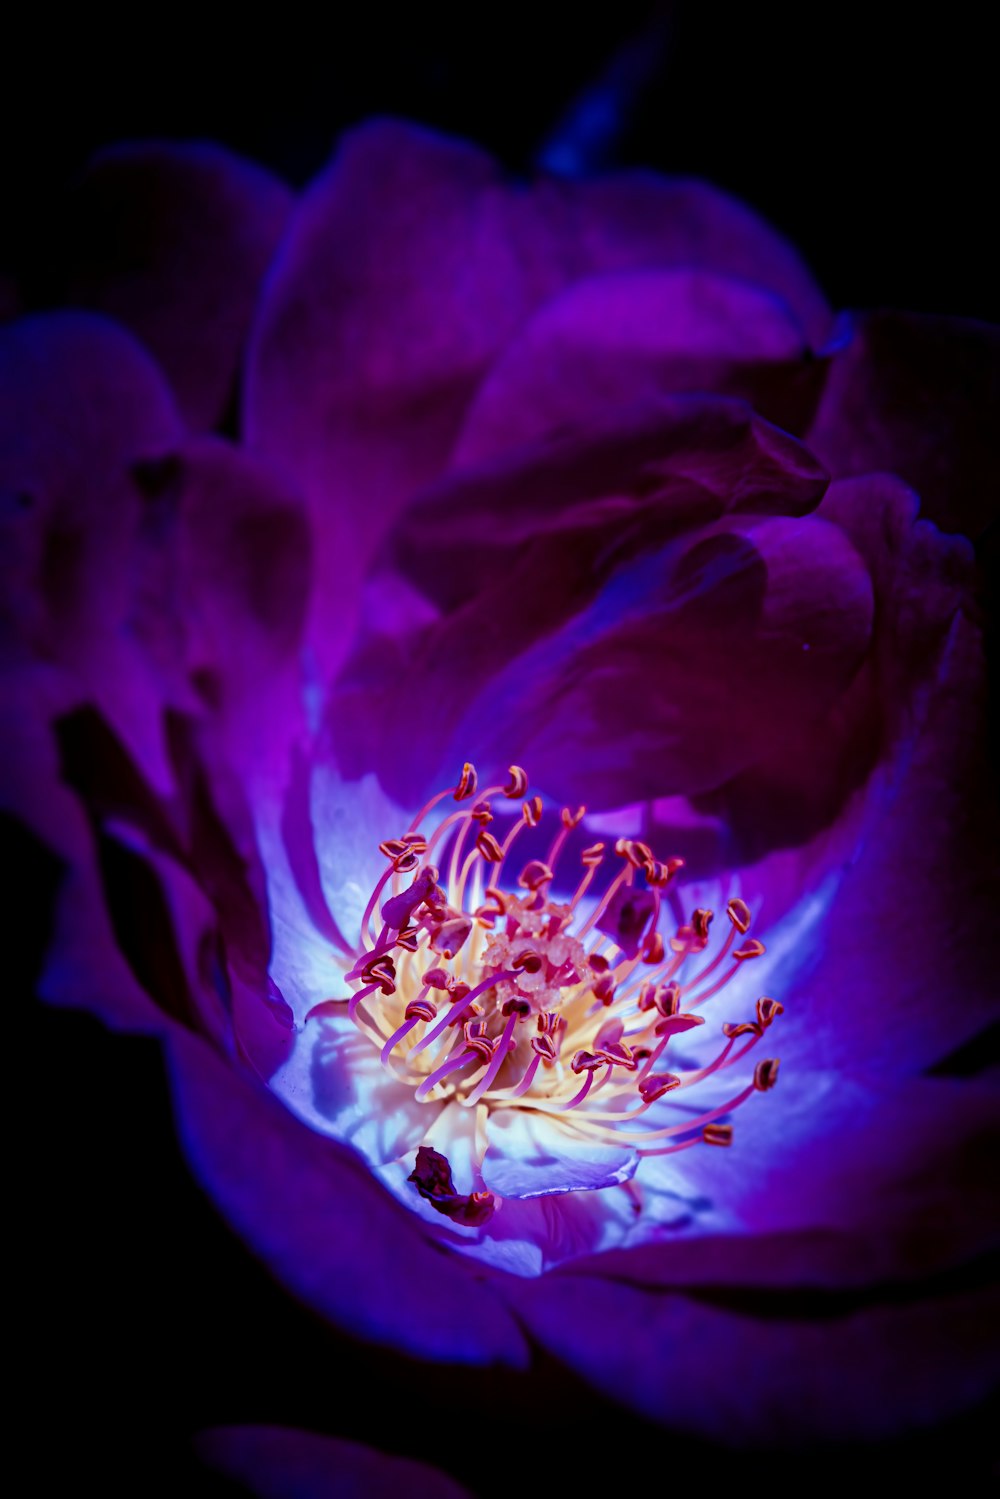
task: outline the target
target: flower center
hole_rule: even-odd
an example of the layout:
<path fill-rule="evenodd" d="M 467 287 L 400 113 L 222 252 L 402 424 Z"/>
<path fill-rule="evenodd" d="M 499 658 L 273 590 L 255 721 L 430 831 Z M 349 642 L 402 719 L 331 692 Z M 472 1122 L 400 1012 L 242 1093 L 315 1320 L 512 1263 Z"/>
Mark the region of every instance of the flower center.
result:
<path fill-rule="evenodd" d="M 684 863 L 679 859 L 657 860 L 646 844 L 628 837 L 583 848 L 571 895 L 556 901 L 551 893 L 559 870 L 566 890 L 566 844 L 586 810 L 564 808 L 545 858 L 530 857 L 510 879 L 515 846 L 525 829 L 539 827 L 544 814 L 540 797 L 527 797 L 527 776 L 511 766 L 507 782 L 478 791 L 476 771 L 467 763 L 457 785 L 434 796 L 403 834 L 379 845 L 388 864 L 368 900 L 355 953 L 344 974 L 352 995 L 316 1005 L 306 1019 L 347 1009 L 354 1024 L 379 1050 L 382 1063 L 425 1104 L 456 1103 L 485 1115 L 499 1108 L 534 1110 L 577 1135 L 627 1145 L 641 1155 L 666 1155 L 700 1142 L 728 1146 L 733 1127 L 723 1120 L 756 1091 L 768 1091 L 777 1078 L 777 1059 L 758 1061 L 751 1082 L 726 1101 L 693 1116 L 687 1105 L 671 1123 L 648 1111 L 744 1059 L 784 1007 L 772 998 L 758 998 L 753 1020 L 723 1023 L 720 1050 L 704 1065 L 667 1070 L 665 1054 L 674 1038 L 705 1024 L 700 1009 L 766 949 L 748 934 L 751 911 L 740 897 L 727 901 L 725 936 L 712 944 L 713 910 L 696 907 L 666 941 L 659 929 L 664 893 Z M 501 840 L 490 829 L 495 798 L 521 802 L 520 815 Z M 425 1150 L 424 1177 L 415 1172 L 418 1189 L 430 1197 L 441 1158 Z M 586 899 L 600 868 L 610 858 L 621 862 L 600 898 Z M 450 796 L 459 804 L 427 835 L 421 830 L 433 810 Z"/>

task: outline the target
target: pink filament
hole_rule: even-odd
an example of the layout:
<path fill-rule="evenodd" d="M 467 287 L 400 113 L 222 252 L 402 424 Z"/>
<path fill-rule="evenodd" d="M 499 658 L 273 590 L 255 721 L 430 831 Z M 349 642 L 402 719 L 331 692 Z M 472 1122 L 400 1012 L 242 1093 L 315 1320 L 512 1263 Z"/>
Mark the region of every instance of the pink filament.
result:
<path fill-rule="evenodd" d="M 518 970 L 500 970 L 486 978 L 465 997 L 456 1002 L 412 1050 L 411 1055 L 417 1054 L 433 1041 L 486 990 L 507 979 L 517 979 Z"/>
<path fill-rule="evenodd" d="M 489 1087 L 507 1056 L 510 1048 L 513 1032 L 519 1018 L 518 1013 L 514 1010 L 508 1018 L 502 1037 L 482 1078 L 464 1102 L 469 1106 L 476 1104 Z"/>
<path fill-rule="evenodd" d="M 474 1060 L 478 1060 L 476 1052 L 469 1050 L 465 1050 L 456 1057 L 455 1053 L 451 1053 L 440 1066 L 425 1078 L 415 1090 L 415 1097 L 420 1101 L 425 1101 L 428 1094 L 437 1083 L 447 1075 Z"/>

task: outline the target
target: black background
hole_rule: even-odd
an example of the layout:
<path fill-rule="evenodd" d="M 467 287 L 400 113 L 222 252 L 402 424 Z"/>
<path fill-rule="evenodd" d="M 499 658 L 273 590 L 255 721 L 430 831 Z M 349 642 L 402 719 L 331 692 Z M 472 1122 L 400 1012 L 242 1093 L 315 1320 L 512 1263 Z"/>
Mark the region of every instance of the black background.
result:
<path fill-rule="evenodd" d="M 749 200 L 801 247 L 834 304 L 993 317 L 999 253 L 989 209 L 995 194 L 995 89 L 986 34 L 952 6 L 932 24 L 870 4 L 774 9 L 616 4 L 594 20 L 569 7 L 476 7 L 395 13 L 372 6 L 307 16 L 284 4 L 263 20 L 206 29 L 206 18 L 138 8 L 125 23 L 90 11 L 69 21 L 45 14 L 16 18 L 7 37 L 3 99 L 3 257 L 40 305 L 53 293 L 62 191 L 92 150 L 109 141 L 150 136 L 217 138 L 302 183 L 322 164 L 342 127 L 377 111 L 403 115 L 481 141 L 515 170 L 526 171 L 559 120 L 631 37 L 644 36 L 657 61 L 618 138 L 604 144 L 602 165 L 637 164 L 708 177 Z M 343 1340 L 279 1290 L 198 1193 L 177 1153 L 157 1046 L 105 1033 L 92 1019 L 23 1002 L 45 933 L 46 894 L 53 872 L 39 853 L 18 844 L 8 867 L 31 907 L 7 940 L 12 985 L 7 1035 L 15 1104 L 7 1154 L 25 1180 L 8 1234 L 18 1262 L 7 1287 L 28 1336 L 10 1362 L 27 1411 L 10 1438 L 31 1466 L 29 1491 L 95 1484 L 104 1494 L 225 1491 L 195 1468 L 187 1442 L 200 1426 L 264 1421 L 329 1431 L 441 1463 L 477 1492 L 588 1491 L 589 1454 L 602 1433 L 618 1453 L 623 1483 L 710 1484 L 751 1479 L 781 1489 L 813 1482 L 819 1454 L 798 1452 L 773 1465 L 665 1435 L 598 1399 L 568 1374 L 543 1361 L 527 1390 L 496 1376 L 420 1369 Z M 821 1476 L 899 1485 L 918 1476 L 981 1483 L 988 1469 L 982 1413 L 884 1447 L 822 1454 Z M 558 1439 L 529 1458 L 525 1423 L 542 1408 Z M 441 1420 L 438 1397 L 457 1403 L 460 1419 Z"/>

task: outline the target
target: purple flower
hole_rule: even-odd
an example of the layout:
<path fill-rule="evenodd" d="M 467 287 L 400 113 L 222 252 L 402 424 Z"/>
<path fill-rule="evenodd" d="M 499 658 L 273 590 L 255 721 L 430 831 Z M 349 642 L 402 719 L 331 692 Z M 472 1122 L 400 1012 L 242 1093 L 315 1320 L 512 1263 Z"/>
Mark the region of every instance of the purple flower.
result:
<path fill-rule="evenodd" d="M 738 1442 L 885 1436 L 975 1405 L 997 1372 L 980 1267 L 999 1226 L 986 1144 L 998 1121 L 995 1080 L 967 1059 L 995 1014 L 996 797 L 985 754 L 985 672 L 973 548 L 993 500 L 981 423 L 998 341 L 984 326 L 882 313 L 835 321 L 797 255 L 745 208 L 702 184 L 634 174 L 585 183 L 511 184 L 475 149 L 389 122 L 358 129 L 298 203 L 267 175 L 212 148 L 129 147 L 99 160 L 81 189 L 74 310 L 14 322 L 1 349 L 9 580 L 9 804 L 66 868 L 42 994 L 161 1037 L 170 1060 L 179 1132 L 195 1171 L 227 1217 L 287 1286 L 343 1328 L 421 1358 L 525 1368 L 539 1345 L 616 1399 L 677 1428 Z M 789 1289 L 843 1293 L 849 1314 L 811 1320 L 781 1301 Z M 113 219 L 125 237 L 109 262 L 93 229 Z"/>

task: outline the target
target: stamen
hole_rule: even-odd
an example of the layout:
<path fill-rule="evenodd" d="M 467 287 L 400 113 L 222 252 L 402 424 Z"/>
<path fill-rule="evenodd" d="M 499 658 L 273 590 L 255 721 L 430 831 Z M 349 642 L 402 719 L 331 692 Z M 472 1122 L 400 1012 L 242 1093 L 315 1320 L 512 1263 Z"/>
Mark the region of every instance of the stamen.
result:
<path fill-rule="evenodd" d="M 704 1009 L 746 962 L 764 954 L 764 943 L 749 937 L 750 909 L 739 896 L 726 902 L 727 930 L 713 941 L 713 911 L 695 906 L 685 918 L 676 894 L 669 899 L 680 923 L 674 932 L 661 930 L 662 893 L 684 867 L 682 859 L 660 859 L 638 838 L 618 838 L 611 847 L 622 864 L 600 897 L 587 903 L 587 894 L 608 851 L 603 841 L 583 849 L 579 882 L 562 901 L 554 892 L 559 859 L 586 809 L 563 808 L 545 858 L 531 857 L 512 883 L 504 871 L 515 840 L 549 816 L 540 795 L 529 796 L 526 771 L 511 765 L 506 781 L 480 789 L 477 772 L 467 761 L 455 786 L 434 796 L 402 836 L 388 838 L 378 847 L 387 862 L 364 909 L 356 952 L 342 966 L 348 987 L 346 1015 L 377 1048 L 382 1062 L 420 1103 L 454 1101 L 475 1111 L 475 1160 L 480 1166 L 489 1145 L 488 1115 L 493 1108 L 524 1108 L 560 1119 L 578 1135 L 634 1147 L 641 1155 L 672 1153 L 703 1142 L 720 1146 L 733 1136 L 727 1116 L 754 1094 L 771 1091 L 778 1076 L 776 1058 L 757 1063 L 751 1081 L 720 1107 L 670 1123 L 676 1095 L 741 1062 L 783 1010 L 778 1000 L 759 998 L 754 1019 L 723 1022 L 720 1048 L 706 1065 L 665 1070 L 663 1056 L 673 1038 L 705 1025 Z M 423 1144 L 411 1180 L 425 1198 L 457 1222 L 475 1223 L 489 1194 L 455 1192 L 447 1160 Z M 522 803 L 502 839 L 492 830 L 494 797 Z M 328 999 L 313 1007 L 305 1019 L 345 1014 L 344 1000 Z M 691 959 L 705 951 L 707 958 L 697 975 L 686 974 Z M 436 828 L 423 831 L 424 818 L 440 806 Z M 375 939 L 373 918 L 380 907 L 383 927 Z"/>
<path fill-rule="evenodd" d="M 503 789 L 503 795 L 511 799 L 517 799 L 524 796 L 528 787 L 528 779 L 526 771 L 521 766 L 511 765 L 509 769 L 509 779 L 507 784 Z"/>

